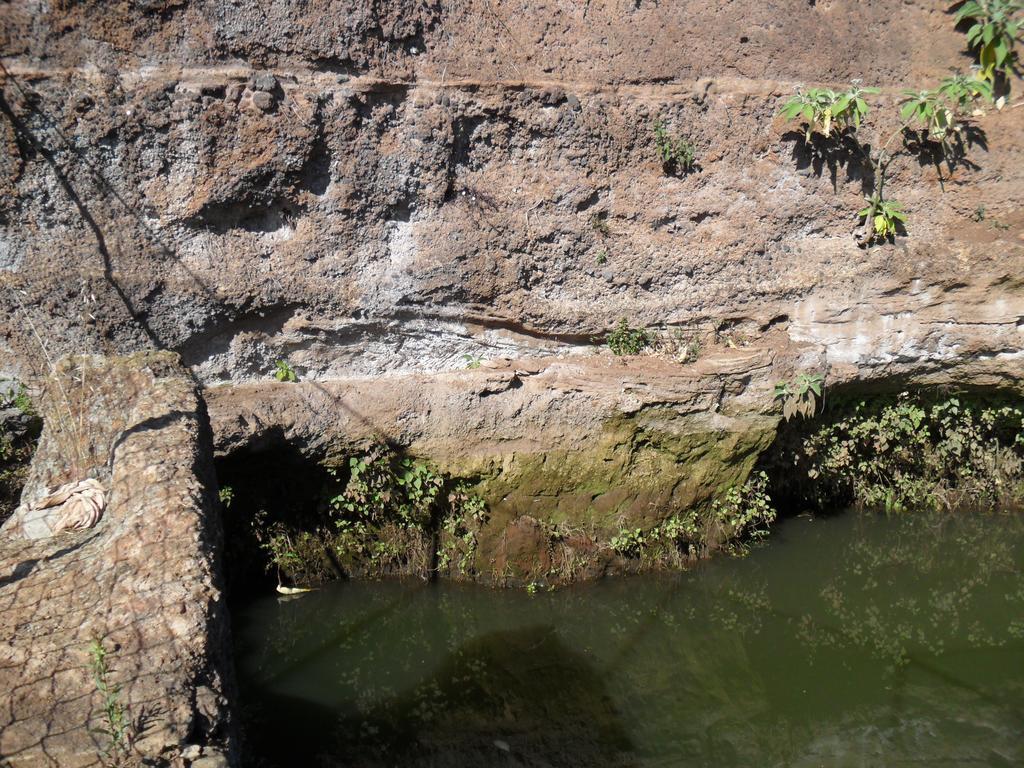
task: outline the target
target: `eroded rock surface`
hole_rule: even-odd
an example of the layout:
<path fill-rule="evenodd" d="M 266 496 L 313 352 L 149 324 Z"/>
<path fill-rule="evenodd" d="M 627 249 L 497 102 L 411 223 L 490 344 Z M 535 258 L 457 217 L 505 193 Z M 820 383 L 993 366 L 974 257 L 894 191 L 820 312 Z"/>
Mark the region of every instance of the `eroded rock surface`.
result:
<path fill-rule="evenodd" d="M 817 164 L 775 112 L 799 82 L 842 86 L 853 77 L 882 88 L 866 140 L 890 134 L 901 87 L 925 87 L 970 61 L 950 17 L 930 3 L 853 2 L 752 4 L 613 2 L 523 4 L 509 0 L 312 3 L 188 2 L 45 5 L 23 0 L 10 11 L 3 92 L 6 144 L 0 259 L 10 285 L 25 290 L 22 310 L 7 296 L 7 366 L 39 353 L 25 326 L 33 318 L 56 348 L 112 353 L 152 345 L 177 350 L 205 383 L 269 379 L 276 359 L 287 359 L 307 378 L 325 379 L 459 369 L 465 358 L 543 356 L 588 350 L 623 315 L 643 325 L 756 339 L 772 327 L 826 350 L 826 365 L 853 366 L 857 378 L 911 376 L 996 357 L 1002 371 L 1020 371 L 1024 311 L 1022 222 L 1024 124 L 1015 106 L 978 120 L 984 136 L 954 173 L 908 159 L 894 164 L 887 189 L 910 213 L 909 234 L 892 245 L 861 250 L 853 235 L 866 181 L 856 163 Z M 656 157 L 651 126 L 658 118 L 696 142 L 699 171 L 680 178 L 664 175 Z"/>
<path fill-rule="evenodd" d="M 99 766 L 110 743 L 104 732 L 103 700 L 89 668 L 89 645 L 99 639 L 108 652 L 109 684 L 123 686 L 117 697 L 128 719 L 127 736 L 135 743 L 128 764 L 145 756 L 166 765 L 189 743 L 205 746 L 211 755 L 230 746 L 224 691 L 230 662 L 226 655 L 226 615 L 219 586 L 220 521 L 212 514 L 208 426 L 193 383 L 169 353 L 110 360 L 77 358 L 62 369 L 63 389 L 72 397 L 85 397 L 90 405 L 68 435 L 69 422 L 53 417 L 47 421 L 24 494 L 26 498 L 69 479 L 69 472 L 78 471 L 98 478 L 110 489 L 107 508 L 96 528 L 39 539 L 24 539 L 17 514 L 0 531 L 0 685 L 5 697 L 0 712 L 0 754 L 10 766 Z M 77 460 L 68 456 L 70 440 L 80 440 Z"/>

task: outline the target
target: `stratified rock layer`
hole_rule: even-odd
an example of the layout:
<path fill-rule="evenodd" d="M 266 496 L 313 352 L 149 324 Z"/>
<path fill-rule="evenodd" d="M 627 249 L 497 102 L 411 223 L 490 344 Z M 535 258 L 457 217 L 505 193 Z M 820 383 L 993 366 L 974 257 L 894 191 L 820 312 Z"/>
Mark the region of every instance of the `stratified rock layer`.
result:
<path fill-rule="evenodd" d="M 854 157 L 816 160 L 776 110 L 797 85 L 819 82 L 842 89 L 852 77 L 880 87 L 862 137 L 876 147 L 898 127 L 896 104 L 903 88 L 924 88 L 973 61 L 951 18 L 932 3 L 864 1 L 741 3 L 592 0 L 570 3 L 499 0 L 302 3 L 287 0 L 45 4 L 23 0 L 10 9 L 5 63 L 0 268 L 21 299 L 0 295 L 7 314 L 5 367 L 20 370 L 40 350 L 27 325 L 33 321 L 53 350 L 113 353 L 153 346 L 176 350 L 204 383 L 267 380 L 277 359 L 287 359 L 305 378 L 328 379 L 451 370 L 464 366 L 464 357 L 517 357 L 586 352 L 624 315 L 636 324 L 708 335 L 727 331 L 738 344 L 776 328 L 826 351 L 823 374 L 836 364 L 857 378 L 915 377 L 994 358 L 1002 371 L 1019 374 L 1023 333 L 1024 122 L 1016 105 L 977 120 L 982 136 L 954 171 L 909 157 L 893 163 L 886 190 L 909 213 L 908 232 L 889 245 L 860 250 L 853 236 L 868 180 Z M 658 119 L 695 142 L 699 169 L 679 179 L 662 172 L 651 126 Z"/>
<path fill-rule="evenodd" d="M 78 357 L 62 368 L 59 388 L 70 401 L 48 402 L 46 423 L 24 498 L 66 481 L 74 470 L 98 478 L 109 490 L 108 505 L 96 528 L 34 540 L 23 538 L 17 514 L 0 531 L 0 688 L 4 693 L 0 714 L 0 755 L 10 766 L 98 766 L 108 746 L 103 699 L 89 669 L 89 643 L 98 639 L 108 651 L 109 684 L 122 686 L 117 698 L 127 716 L 127 737 L 134 743 L 129 763 L 145 756 L 167 765 L 186 743 L 198 743 L 214 753 L 229 746 L 227 712 L 224 706 L 227 626 L 218 573 L 220 522 L 212 513 L 208 424 L 193 384 L 171 354 L 163 353 L 108 360 Z"/>

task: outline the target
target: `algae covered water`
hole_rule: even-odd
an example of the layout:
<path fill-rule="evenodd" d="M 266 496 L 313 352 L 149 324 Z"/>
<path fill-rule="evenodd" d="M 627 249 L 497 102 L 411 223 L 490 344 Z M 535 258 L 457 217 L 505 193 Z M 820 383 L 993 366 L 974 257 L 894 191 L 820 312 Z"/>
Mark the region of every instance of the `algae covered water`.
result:
<path fill-rule="evenodd" d="M 248 766 L 364 766 L 1007 766 L 1024 764 L 1024 518 L 1017 515 L 901 516 L 850 513 L 829 518 L 788 520 L 777 526 L 767 543 L 741 558 L 722 557 L 673 576 L 620 578 L 540 594 L 453 584 L 340 583 L 300 598 L 259 600 L 235 612 L 236 661 L 242 694 Z"/>

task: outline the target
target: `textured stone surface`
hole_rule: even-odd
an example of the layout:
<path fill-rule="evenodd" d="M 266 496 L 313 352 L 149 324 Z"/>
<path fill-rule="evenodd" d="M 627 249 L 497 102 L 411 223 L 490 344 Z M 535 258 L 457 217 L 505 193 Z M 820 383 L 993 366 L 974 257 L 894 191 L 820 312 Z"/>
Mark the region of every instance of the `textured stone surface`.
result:
<path fill-rule="evenodd" d="M 484 582 L 541 569 L 545 549 L 527 536 L 531 523 L 564 524 L 567 530 L 605 541 L 625 527 L 652 527 L 672 513 L 706 505 L 726 489 L 745 480 L 756 458 L 773 440 L 778 417 L 771 413 L 773 376 L 796 365 L 809 350 L 787 346 L 784 333 L 775 332 L 776 345 L 747 349 L 712 348 L 697 362 L 684 366 L 652 356 L 630 358 L 588 357 L 488 362 L 479 368 L 452 373 L 322 382 L 278 383 L 215 387 L 205 391 L 219 452 L 262 450 L 290 443 L 315 456 L 363 453 L 373 441 L 392 441 L 458 477 L 471 478 L 488 505 L 489 519 L 480 536 L 476 568 Z"/>
<path fill-rule="evenodd" d="M 119 697 L 129 718 L 136 748 L 130 763 L 147 756 L 169 766 L 183 743 L 209 743 L 212 753 L 227 744 L 228 726 L 223 701 L 227 669 L 226 621 L 218 573 L 220 523 L 212 513 L 208 426 L 193 385 L 169 353 L 103 361 L 81 357 L 62 367 L 63 388 L 77 405 L 79 395 L 90 404 L 70 437 L 55 416 L 47 421 L 25 494 L 65 481 L 73 470 L 96 476 L 110 487 L 109 506 L 96 528 L 35 541 L 19 538 L 17 516 L 0 528 L 0 677 L 0 755 L 12 766 L 84 766 L 100 764 L 103 746 L 102 699 L 88 669 L 88 646 L 96 638 L 107 647 L 111 683 L 123 686 Z M 69 439 L 82 440 L 77 459 L 69 458 Z"/>
<path fill-rule="evenodd" d="M 7 133 L 0 252 L 9 284 L 26 290 L 24 313 L 0 296 L 8 312 L 6 365 L 21 368 L 37 343 L 25 331 L 27 315 L 63 350 L 125 351 L 151 344 L 177 350 L 205 382 L 268 379 L 276 359 L 286 358 L 308 379 L 458 369 L 465 355 L 523 357 L 586 350 L 623 314 L 640 324 L 760 336 L 769 326 L 826 348 L 826 363 L 855 367 L 857 378 L 919 376 L 993 358 L 1003 371 L 1020 371 L 1024 207 L 1024 125 L 1016 106 L 981 119 L 987 145 L 941 184 L 933 166 L 900 160 L 887 189 L 908 208 L 910 235 L 895 244 L 861 251 L 853 236 L 864 180 L 848 166 L 816 173 L 789 127 L 773 115 L 798 82 L 841 85 L 855 76 L 885 88 L 870 122 L 887 136 L 900 87 L 927 86 L 969 60 L 950 17 L 931 3 L 821 2 L 738 3 L 600 1 L 526 4 L 513 0 L 314 3 L 182 2 L 45 5 L 22 0 L 9 10 L 4 129 Z M 696 142 L 701 171 L 683 178 L 665 177 L 655 158 L 651 125 L 660 116 Z M 607 235 L 592 226 L 595 214 L 607 221 Z"/>
<path fill-rule="evenodd" d="M 900 161 L 888 186 L 912 218 L 896 244 L 861 250 L 853 236 L 865 181 L 850 167 L 816 168 L 775 112 L 797 83 L 843 86 L 853 77 L 883 87 L 869 140 L 888 133 L 901 87 L 926 87 L 970 60 L 949 15 L 936 3 L 838 0 L 723 3 L 712 0 L 341 0 L 89 0 L 74 3 L 18 0 L 3 5 L 0 125 L 0 370 L 39 375 L 61 353 L 123 354 L 154 347 L 178 352 L 207 390 L 220 451 L 293 439 L 311 451 L 358 449 L 376 437 L 393 440 L 453 471 L 478 476 L 493 510 L 492 540 L 505 535 L 530 558 L 537 520 L 566 518 L 606 526 L 702 501 L 744 475 L 773 429 L 771 385 L 800 371 L 821 372 L 829 386 L 930 384 L 1020 387 L 1024 368 L 1024 123 L 1018 103 L 980 120 L 987 144 L 941 183 L 933 166 Z M 89 470 L 113 484 L 112 509 L 96 530 L 59 542 L 5 542 L 0 553 L 0 599 L 18 607 L 6 630 L 15 641 L 0 669 L 13 682 L 0 749 L 91 757 L 82 720 L 92 710 L 82 650 L 94 631 L 117 641 L 134 702 L 163 702 L 161 746 L 196 737 L 194 690 L 220 691 L 218 681 L 195 682 L 210 669 L 217 598 L 205 536 L 214 534 L 205 492 L 190 470 L 200 453 L 196 396 L 185 379 L 132 370 L 124 393 L 153 389 L 141 403 L 84 399 L 71 411 L 103 429 L 77 440 L 79 456 L 45 440 L 28 490 Z M 623 315 L 635 324 L 684 330 L 705 340 L 702 359 L 685 366 L 648 356 L 620 362 L 596 344 Z M 683 178 L 667 178 L 656 160 L 651 125 L 658 117 L 696 142 L 700 171 Z M 276 359 L 288 359 L 305 381 L 295 386 L 270 379 Z M 39 643 L 44 673 L 31 668 L 22 642 Z M 180 582 L 137 576 L 175 566 Z M 482 368 L 466 372 L 466 354 L 485 359 Z M 154 509 L 178 511 L 153 527 Z M 111 434 L 128 436 L 112 455 Z M 43 606 L 68 604 L 63 618 Z"/>

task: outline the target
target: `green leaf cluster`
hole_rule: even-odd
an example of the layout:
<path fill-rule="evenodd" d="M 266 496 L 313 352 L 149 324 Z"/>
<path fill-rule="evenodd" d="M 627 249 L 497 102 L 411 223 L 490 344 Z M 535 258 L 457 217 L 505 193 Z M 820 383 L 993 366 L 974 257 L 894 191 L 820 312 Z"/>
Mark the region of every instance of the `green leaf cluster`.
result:
<path fill-rule="evenodd" d="M 900 117 L 907 124 L 915 125 L 925 131 L 930 140 L 941 142 L 946 153 L 950 152 L 949 139 L 961 134 L 976 100 L 981 99 L 991 101 L 993 97 L 992 85 L 986 81 L 957 74 L 946 79 L 935 89 L 917 91 L 904 89 L 900 110 Z"/>
<path fill-rule="evenodd" d="M 836 91 L 824 88 L 813 88 L 799 91 L 787 100 L 779 114 L 788 120 L 801 119 L 805 126 L 805 140 L 810 141 L 812 134 L 816 132 L 827 138 L 831 137 L 833 131 L 841 132 L 851 127 L 858 128 L 870 109 L 863 95 L 880 93 L 878 88 L 862 88 L 855 84 L 847 91 Z"/>
<path fill-rule="evenodd" d="M 100 730 L 106 741 L 102 748 L 103 757 L 116 762 L 126 755 L 129 747 L 129 724 L 121 698 L 121 687 L 109 681 L 110 670 L 107 661 L 108 653 L 100 639 L 93 639 L 88 647 L 89 665 L 96 689 L 101 695 L 104 719 L 104 725 Z"/>
<path fill-rule="evenodd" d="M 653 340 L 651 336 L 644 328 L 632 328 L 626 318 L 621 318 L 618 324 L 609 335 L 607 339 L 607 344 L 612 353 L 619 356 L 639 354 L 642 350 L 650 346 Z"/>
<path fill-rule="evenodd" d="M 376 444 L 363 456 L 349 458 L 349 478 L 342 492 L 329 501 L 336 528 L 335 552 L 351 566 L 376 573 L 411 570 L 421 572 L 431 567 L 428 550 L 437 532 L 436 571 L 467 575 L 472 572 L 478 533 L 488 519 L 486 503 L 471 491 L 468 484 L 436 470 L 427 463 L 400 456 L 386 445 Z"/>
<path fill-rule="evenodd" d="M 894 200 L 886 200 L 875 195 L 866 199 L 869 204 L 858 212 L 858 216 L 872 222 L 873 234 L 873 239 L 883 240 L 895 236 L 898 224 L 905 224 L 907 220 L 900 203 Z"/>
<path fill-rule="evenodd" d="M 973 22 L 967 32 L 968 45 L 978 52 L 981 77 L 990 81 L 995 80 L 995 72 L 1003 72 L 1014 67 L 1016 63 L 1015 45 L 1024 27 L 1024 19 L 1018 17 L 1024 9 L 1024 4 L 1018 0 L 969 0 L 961 5 L 955 16 L 957 23 L 969 20 Z"/>
<path fill-rule="evenodd" d="M 904 392 L 893 402 L 860 402 L 850 415 L 821 427 L 804 441 L 797 463 L 806 467 L 807 476 L 817 484 L 816 492 L 825 505 L 853 502 L 890 511 L 926 508 L 936 509 L 966 506 L 1014 506 L 1024 501 L 1024 405 L 1017 403 L 987 405 L 972 403 L 960 397 L 949 397 L 930 403 Z"/>
<path fill-rule="evenodd" d="M 289 382 L 294 383 L 298 381 L 298 376 L 290 364 L 286 361 L 282 360 L 277 360 L 275 366 L 274 377 L 280 382 Z"/>
<path fill-rule="evenodd" d="M 777 513 L 767 492 L 768 478 L 763 471 L 750 476 L 744 484 L 731 487 L 707 509 L 691 509 L 673 515 L 648 531 L 638 527 L 622 529 L 608 541 L 613 552 L 624 558 L 645 561 L 652 563 L 677 562 L 681 553 L 690 558 L 705 557 L 713 551 L 724 547 L 736 553 L 743 553 L 748 542 L 764 537 L 770 524 L 776 519 Z"/>
<path fill-rule="evenodd" d="M 660 120 L 655 123 L 653 128 L 656 148 L 659 158 L 666 173 L 672 174 L 689 173 L 696 168 L 696 147 L 690 139 L 684 136 L 670 135 L 664 123 Z"/>
<path fill-rule="evenodd" d="M 819 374 L 799 374 L 795 379 L 776 383 L 774 390 L 774 399 L 781 402 L 784 417 L 787 421 L 797 415 L 807 418 L 813 416 L 823 393 L 823 377 Z"/>

